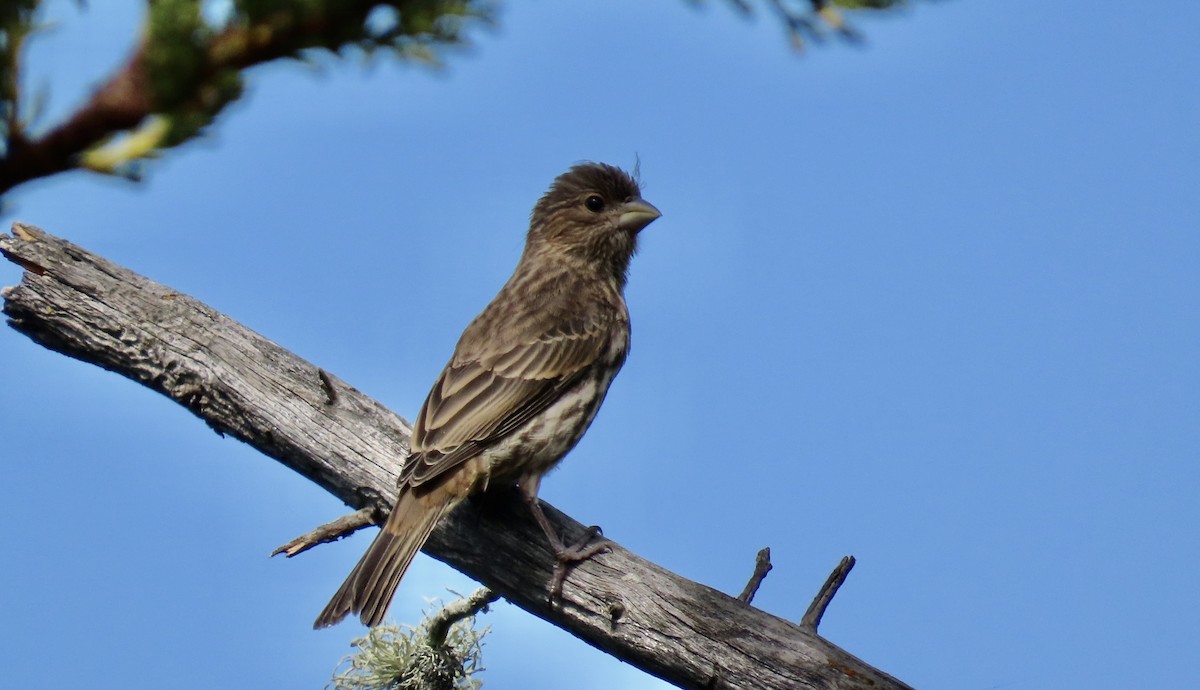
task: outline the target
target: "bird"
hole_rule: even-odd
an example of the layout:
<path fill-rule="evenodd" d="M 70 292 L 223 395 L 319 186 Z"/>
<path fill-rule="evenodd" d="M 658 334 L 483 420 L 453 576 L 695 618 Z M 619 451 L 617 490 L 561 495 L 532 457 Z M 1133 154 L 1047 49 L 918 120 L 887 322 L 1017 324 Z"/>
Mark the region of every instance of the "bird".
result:
<path fill-rule="evenodd" d="M 551 600 L 560 593 L 567 566 L 605 550 L 604 544 L 588 543 L 598 530 L 591 530 L 582 543 L 567 547 L 544 515 L 537 497 L 541 480 L 581 439 L 596 415 L 630 348 L 630 319 L 623 293 L 640 232 L 662 213 L 642 198 L 638 179 L 616 166 L 586 161 L 558 176 L 533 207 L 523 251 L 513 273 L 490 303 L 468 325 L 421 407 L 412 431 L 409 455 L 398 478 L 398 497 L 381 531 L 314 623 L 314 628 L 331 627 L 353 613 L 369 628 L 381 623 L 404 573 L 439 520 L 465 499 L 492 486 L 514 484 L 555 552 L 556 564 L 550 587 Z"/>

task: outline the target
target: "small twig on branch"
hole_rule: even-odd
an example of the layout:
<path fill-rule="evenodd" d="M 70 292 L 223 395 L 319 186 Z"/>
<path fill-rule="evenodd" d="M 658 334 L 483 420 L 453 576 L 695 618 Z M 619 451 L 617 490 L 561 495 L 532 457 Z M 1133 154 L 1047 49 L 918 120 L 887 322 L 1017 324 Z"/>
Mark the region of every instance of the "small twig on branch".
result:
<path fill-rule="evenodd" d="M 856 560 L 853 556 L 845 556 L 830 575 L 808 608 L 801 621 L 800 626 L 815 633 L 827 607 L 855 564 Z"/>
<path fill-rule="evenodd" d="M 773 567 L 770 561 L 770 547 L 765 547 L 757 553 L 755 561 L 755 567 L 751 577 L 738 599 L 747 604 L 751 603 L 758 589 L 768 573 Z"/>
<path fill-rule="evenodd" d="M 500 598 L 500 595 L 485 587 L 481 587 L 470 595 L 448 604 L 428 619 L 428 644 L 434 648 L 438 648 L 445 644 L 447 636 L 452 626 L 457 622 L 475 615 Z"/>
<path fill-rule="evenodd" d="M 271 552 L 272 557 L 282 553 L 290 558 L 320 544 L 334 542 L 361 529 L 379 523 L 373 506 L 367 506 L 352 513 L 343 516 L 294 539 Z"/>
<path fill-rule="evenodd" d="M 339 398 L 333 382 L 329 374 L 323 369 L 318 369 L 318 377 L 322 385 L 322 387 L 327 397 L 326 404 L 331 405 L 335 404 Z"/>

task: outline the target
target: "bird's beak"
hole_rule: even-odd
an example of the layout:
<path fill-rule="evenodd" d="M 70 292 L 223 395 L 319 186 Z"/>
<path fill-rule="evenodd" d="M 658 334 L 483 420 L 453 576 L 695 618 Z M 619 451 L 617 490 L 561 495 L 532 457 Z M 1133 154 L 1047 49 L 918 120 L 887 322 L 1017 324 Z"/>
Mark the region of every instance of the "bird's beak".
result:
<path fill-rule="evenodd" d="M 619 227 L 630 232 L 637 232 L 662 215 L 656 207 L 640 198 L 634 198 L 622 204 L 618 221 Z"/>

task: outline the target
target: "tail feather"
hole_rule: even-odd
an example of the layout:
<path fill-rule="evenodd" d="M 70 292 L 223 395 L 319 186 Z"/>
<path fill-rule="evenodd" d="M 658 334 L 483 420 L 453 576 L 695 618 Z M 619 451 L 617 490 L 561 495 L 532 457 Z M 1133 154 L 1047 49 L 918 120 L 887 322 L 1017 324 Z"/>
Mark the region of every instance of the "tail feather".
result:
<path fill-rule="evenodd" d="M 349 614 L 357 614 L 364 625 L 373 627 L 382 621 L 400 581 L 416 554 L 425 543 L 434 526 L 452 505 L 435 490 L 432 495 L 416 496 L 410 491 L 403 491 L 384 526 L 358 563 L 315 621 L 314 628 L 323 628 L 337 624 Z"/>

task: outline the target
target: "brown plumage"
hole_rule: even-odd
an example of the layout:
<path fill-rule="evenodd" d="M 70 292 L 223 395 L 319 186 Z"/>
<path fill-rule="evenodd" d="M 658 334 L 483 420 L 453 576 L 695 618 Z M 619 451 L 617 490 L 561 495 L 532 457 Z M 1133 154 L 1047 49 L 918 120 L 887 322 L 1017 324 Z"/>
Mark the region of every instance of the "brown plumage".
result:
<path fill-rule="evenodd" d="M 576 444 L 591 423 L 629 349 L 629 319 L 623 295 L 628 267 L 636 248 L 638 232 L 661 214 L 641 198 L 636 180 L 618 168 L 592 162 L 576 166 L 557 178 L 534 208 L 524 251 L 514 272 L 501 291 L 464 331 L 448 364 L 434 384 L 416 420 L 411 441 L 411 454 L 399 478 L 399 498 L 382 530 L 314 624 L 318 628 L 335 624 L 349 614 L 357 614 L 370 627 L 382 621 L 400 579 L 438 520 L 468 496 L 491 485 L 517 483 L 560 561 L 551 589 L 557 592 L 566 563 L 589 557 L 597 548 L 566 548 L 543 515 L 536 498 L 540 479 Z"/>

